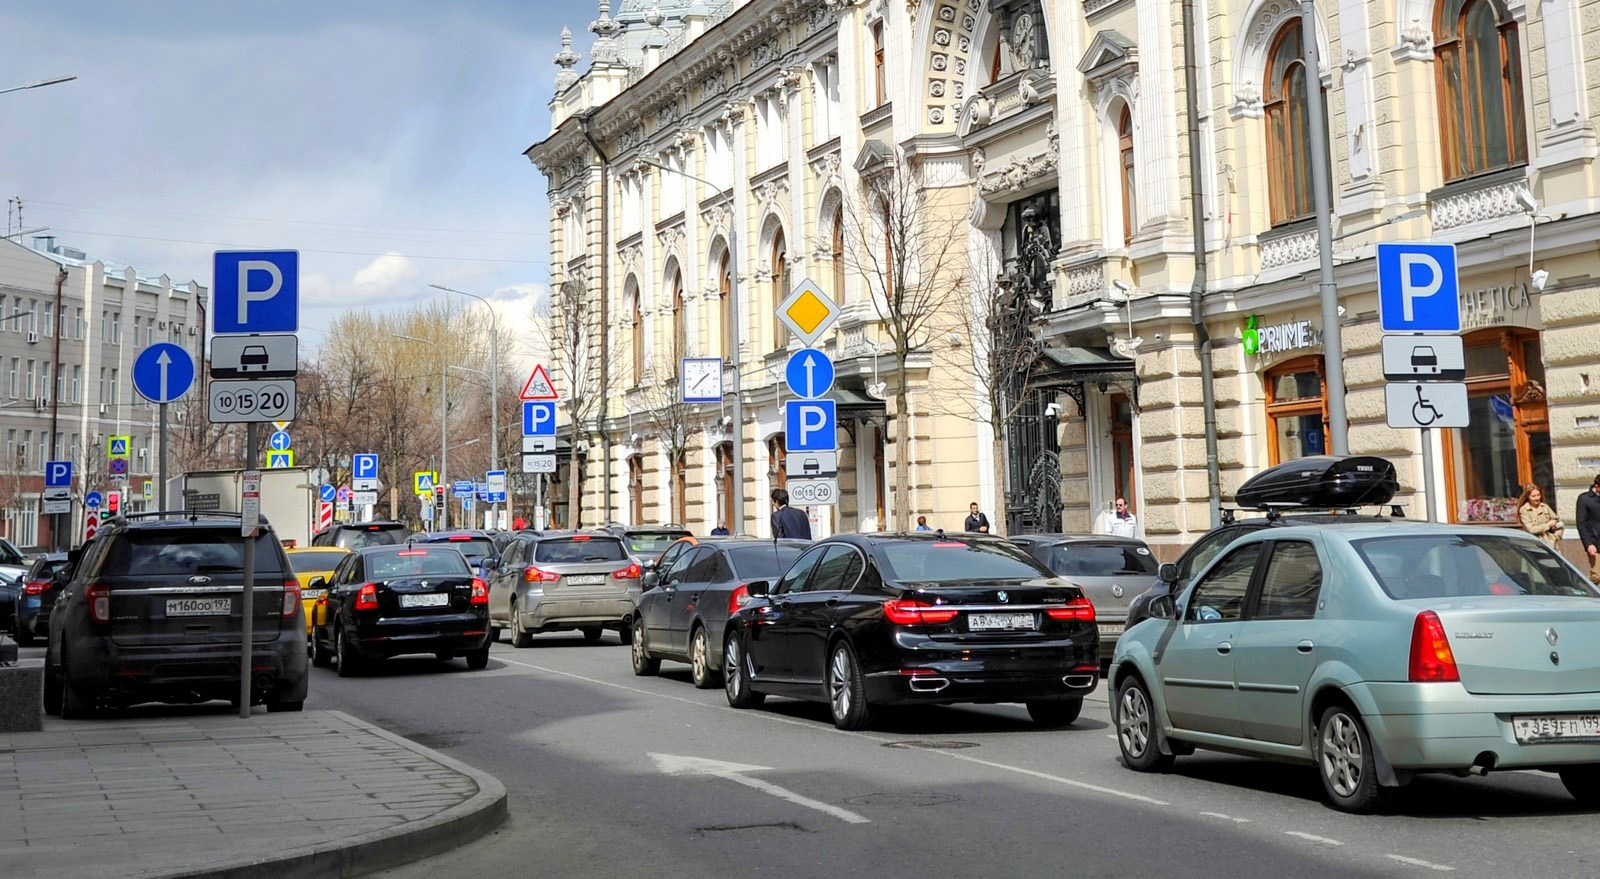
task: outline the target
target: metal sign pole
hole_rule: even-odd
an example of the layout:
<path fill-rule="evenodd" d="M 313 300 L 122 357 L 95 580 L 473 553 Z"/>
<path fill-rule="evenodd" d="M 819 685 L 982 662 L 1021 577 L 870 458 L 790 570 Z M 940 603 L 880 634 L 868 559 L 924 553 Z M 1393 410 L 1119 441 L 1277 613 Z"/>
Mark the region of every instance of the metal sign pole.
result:
<path fill-rule="evenodd" d="M 1431 523 L 1437 521 L 1434 503 L 1436 496 L 1433 447 L 1431 441 L 1431 428 L 1421 427 L 1422 459 L 1424 474 L 1424 496 L 1425 520 Z"/>
<path fill-rule="evenodd" d="M 159 448 L 158 455 L 157 488 L 154 499 L 156 511 L 166 510 L 166 489 L 168 473 L 168 404 L 162 403 L 159 407 Z"/>
<path fill-rule="evenodd" d="M 242 618 L 239 705 L 239 717 L 244 720 L 251 715 L 251 685 L 253 657 L 253 597 L 255 573 L 256 540 L 254 529 L 251 534 L 243 535 Z M 252 421 L 247 425 L 246 470 L 255 469 L 258 453 L 258 423 Z"/>

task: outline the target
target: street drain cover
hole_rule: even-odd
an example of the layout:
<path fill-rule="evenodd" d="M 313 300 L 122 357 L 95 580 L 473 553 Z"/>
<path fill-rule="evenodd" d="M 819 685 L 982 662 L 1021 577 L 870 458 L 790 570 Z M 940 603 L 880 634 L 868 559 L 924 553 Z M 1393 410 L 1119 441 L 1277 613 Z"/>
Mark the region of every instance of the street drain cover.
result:
<path fill-rule="evenodd" d="M 844 801 L 850 805 L 867 806 L 898 806 L 919 807 L 934 806 L 959 801 L 959 796 L 931 793 L 893 793 L 879 792 L 848 798 Z"/>
<path fill-rule="evenodd" d="M 977 747 L 979 743 L 948 740 L 904 740 L 884 743 L 883 747 L 899 749 L 949 750 L 972 748 Z"/>

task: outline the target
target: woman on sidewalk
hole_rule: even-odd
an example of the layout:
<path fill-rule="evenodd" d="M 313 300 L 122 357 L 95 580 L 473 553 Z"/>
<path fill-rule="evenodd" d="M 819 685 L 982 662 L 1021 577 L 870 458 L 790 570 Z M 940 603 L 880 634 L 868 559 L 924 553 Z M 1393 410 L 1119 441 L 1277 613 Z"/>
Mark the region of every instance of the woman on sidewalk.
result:
<path fill-rule="evenodd" d="M 1559 520 L 1551 507 L 1545 503 L 1542 491 L 1538 486 L 1531 483 L 1526 485 L 1518 500 L 1516 507 L 1522 529 L 1531 534 L 1538 537 L 1553 548 L 1558 547 L 1565 525 Z"/>

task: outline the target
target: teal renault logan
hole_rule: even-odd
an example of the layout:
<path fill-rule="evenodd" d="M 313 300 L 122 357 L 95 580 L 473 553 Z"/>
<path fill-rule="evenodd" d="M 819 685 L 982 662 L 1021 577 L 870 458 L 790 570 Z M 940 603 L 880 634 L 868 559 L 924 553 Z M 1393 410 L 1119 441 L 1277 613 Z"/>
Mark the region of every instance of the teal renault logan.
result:
<path fill-rule="evenodd" d="M 1179 598 L 1157 598 L 1151 617 L 1128 630 L 1117 644 L 1112 666 L 1112 716 L 1126 766 L 1155 772 L 1199 748 L 1316 765 L 1329 803 L 1346 811 L 1374 811 L 1417 772 L 1484 774 L 1494 770 L 1538 768 L 1558 773 L 1571 795 L 1587 804 L 1600 804 L 1600 594 L 1573 565 L 1533 537 L 1503 529 L 1429 525 L 1351 525 L 1336 528 L 1290 527 L 1267 529 L 1237 541 L 1202 570 Z"/>

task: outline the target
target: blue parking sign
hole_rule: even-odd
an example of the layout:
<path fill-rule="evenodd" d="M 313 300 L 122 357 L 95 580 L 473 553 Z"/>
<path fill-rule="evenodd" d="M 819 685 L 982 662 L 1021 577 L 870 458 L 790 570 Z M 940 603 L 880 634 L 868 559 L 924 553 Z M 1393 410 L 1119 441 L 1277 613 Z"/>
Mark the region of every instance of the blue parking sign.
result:
<path fill-rule="evenodd" d="M 550 402 L 523 402 L 523 436 L 555 436 L 556 430 L 556 411 L 555 404 Z"/>
<path fill-rule="evenodd" d="M 803 400 L 786 403 L 786 448 L 788 452 L 813 452 L 832 451 L 837 449 L 836 425 L 836 403 L 831 400 Z"/>
<path fill-rule="evenodd" d="M 1383 332 L 1405 333 L 1457 333 L 1462 330 L 1456 249 L 1454 244 L 1390 242 L 1377 244 L 1376 257 L 1378 278 L 1380 327 Z"/>
<path fill-rule="evenodd" d="M 45 471 L 45 487 L 70 487 L 72 480 L 72 461 L 47 461 Z"/>
<path fill-rule="evenodd" d="M 218 334 L 262 333 L 295 333 L 298 329 L 298 252 L 291 250 L 278 251 L 218 251 L 214 254 L 213 299 L 214 332 Z"/>

